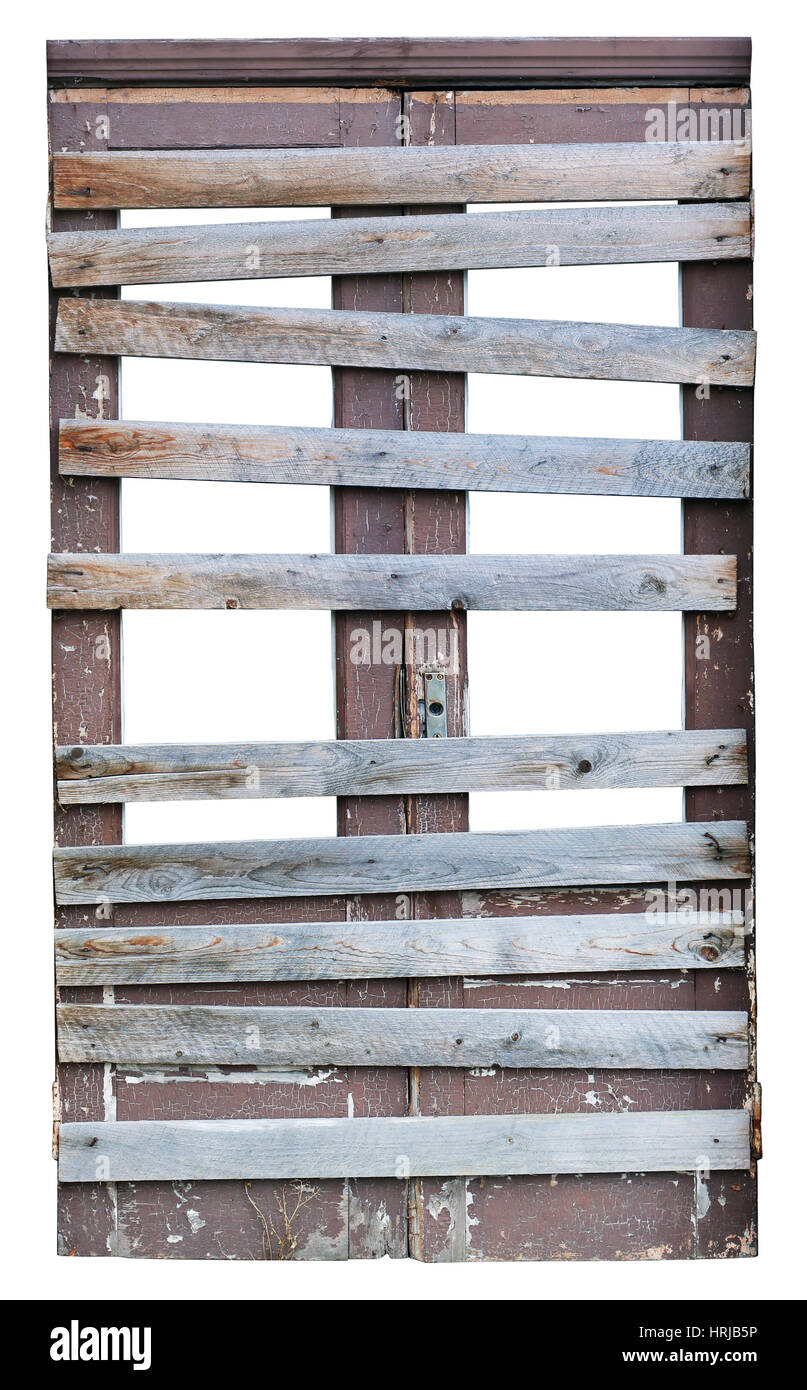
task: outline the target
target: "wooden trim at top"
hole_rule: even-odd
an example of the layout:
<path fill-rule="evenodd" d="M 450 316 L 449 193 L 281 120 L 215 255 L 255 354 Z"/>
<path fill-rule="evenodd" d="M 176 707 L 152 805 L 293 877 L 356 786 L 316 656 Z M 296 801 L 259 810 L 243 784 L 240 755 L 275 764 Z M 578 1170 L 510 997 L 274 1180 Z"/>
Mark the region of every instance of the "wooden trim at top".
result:
<path fill-rule="evenodd" d="M 215 40 L 51 41 L 47 44 L 48 79 L 51 85 L 93 83 L 189 84 L 219 82 L 262 82 L 281 85 L 380 84 L 407 87 L 455 86 L 482 87 L 509 84 L 522 87 L 573 84 L 599 86 L 623 81 L 663 85 L 671 83 L 746 83 L 750 78 L 751 39 L 742 37 L 704 38 L 554 38 L 403 38 Z"/>

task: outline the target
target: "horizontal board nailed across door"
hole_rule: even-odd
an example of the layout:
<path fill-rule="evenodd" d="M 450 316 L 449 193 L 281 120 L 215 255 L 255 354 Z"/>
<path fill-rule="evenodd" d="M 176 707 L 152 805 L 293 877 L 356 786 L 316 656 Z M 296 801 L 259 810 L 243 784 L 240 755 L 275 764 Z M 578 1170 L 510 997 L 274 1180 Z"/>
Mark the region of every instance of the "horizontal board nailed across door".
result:
<path fill-rule="evenodd" d="M 68 927 L 55 932 L 56 976 L 59 985 L 345 979 L 563 973 L 576 971 L 738 968 L 744 964 L 745 917 L 741 912 L 667 913 L 649 911 L 643 914 L 596 914 L 576 916 L 342 923 L 337 925 L 300 923 L 93 929 Z"/>
<path fill-rule="evenodd" d="M 59 1178 L 64 1182 L 248 1179 L 302 1179 L 626 1172 L 691 1172 L 708 1164 L 710 1171 L 747 1169 L 750 1162 L 749 1116 L 745 1110 L 701 1110 L 635 1113 L 504 1115 L 281 1120 L 79 1122 L 62 1124 L 59 1130 Z"/>
<path fill-rule="evenodd" d="M 208 745 L 87 745 L 56 748 L 57 799 L 64 804 L 240 798 L 406 794 L 506 789 L 536 790 L 741 784 L 748 780 L 745 730 L 695 730 L 544 737 L 356 740 Z"/>
<path fill-rule="evenodd" d="M 747 331 L 408 314 L 63 298 L 59 300 L 55 338 L 56 352 L 265 363 L 347 366 L 636 381 L 743 386 L 753 385 L 756 335 Z"/>
<path fill-rule="evenodd" d="M 498 833 L 446 833 L 166 845 L 85 846 L 58 848 L 54 854 L 56 900 L 60 903 L 175 901 L 469 889 L 682 882 L 710 879 L 741 880 L 749 876 L 748 836 L 745 822 L 723 821 L 661 825 L 605 826 Z"/>
<path fill-rule="evenodd" d="M 100 554 L 82 553 L 51 555 L 48 568 L 48 604 L 53 609 L 247 609 L 556 611 L 561 610 L 719 611 L 736 607 L 736 557 L 726 555 L 606 556 L 288 555 Z"/>
<path fill-rule="evenodd" d="M 749 203 L 728 203 L 447 215 L 323 220 L 53 233 L 48 238 L 51 277 L 55 286 L 149 284 L 438 270 L 581 265 L 743 258 L 751 256 L 751 227 Z"/>
<path fill-rule="evenodd" d="M 397 1066 L 684 1069 L 743 1070 L 748 1064 L 748 1015 L 735 1011 L 540 1009 L 286 1007 L 62 1004 L 57 1006 L 58 1051 L 61 1062 L 105 1061 L 132 1064 L 199 1064 L 289 1066 Z"/>
<path fill-rule="evenodd" d="M 132 478 L 493 491 L 509 492 L 741 498 L 749 495 L 750 445 L 740 443 L 454 434 L 432 432 L 165 423 L 71 419 L 59 421 L 59 465 L 61 474 Z"/>
<path fill-rule="evenodd" d="M 347 149 L 54 153 L 53 186 L 55 208 L 151 208 L 441 204 L 479 202 L 619 201 L 673 199 L 709 201 L 749 197 L 750 189 L 750 144 L 744 141 L 646 142 L 587 145 L 542 145 L 361 148 Z"/>

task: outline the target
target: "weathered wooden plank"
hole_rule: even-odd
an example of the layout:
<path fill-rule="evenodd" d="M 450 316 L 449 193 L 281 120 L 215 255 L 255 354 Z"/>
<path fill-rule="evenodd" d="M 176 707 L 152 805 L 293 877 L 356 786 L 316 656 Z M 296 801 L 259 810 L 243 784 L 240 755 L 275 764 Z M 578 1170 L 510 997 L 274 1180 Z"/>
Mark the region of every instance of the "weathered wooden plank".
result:
<path fill-rule="evenodd" d="M 190 226 L 49 234 L 48 245 L 51 276 L 54 286 L 147 284 L 345 274 L 680 261 L 749 257 L 752 249 L 749 203 L 639 207 L 593 208 L 475 214 L 453 214 L 398 217 Z"/>
<path fill-rule="evenodd" d="M 464 832 L 198 844 L 97 846 L 56 849 L 54 856 L 56 896 L 59 903 L 177 901 L 228 898 L 357 894 L 493 887 L 530 887 L 747 878 L 748 874 L 748 841 L 744 822 L 596 827 L 482 834 Z"/>
<path fill-rule="evenodd" d="M 735 556 L 511 555 L 499 556 L 431 555 L 138 555 L 60 554 L 49 557 L 48 602 L 53 609 L 224 609 L 437 610 L 599 611 L 732 610 L 736 604 Z"/>
<path fill-rule="evenodd" d="M 127 929 L 60 929 L 55 934 L 56 976 L 58 985 L 189 983 L 240 981 L 417 978 L 475 975 L 552 974 L 577 971 L 742 968 L 744 961 L 744 917 L 739 912 L 684 915 L 647 913 L 419 921 L 376 921 L 334 925 L 303 923 Z"/>
<path fill-rule="evenodd" d="M 749 494 L 750 445 L 743 444 L 678 441 L 494 435 L 360 429 L 216 425 L 69 419 L 59 422 L 59 464 L 62 475 L 234 482 L 291 483 L 447 490 L 739 498 Z"/>
<path fill-rule="evenodd" d="M 406 1177 L 436 1175 L 489 1175 L 522 1173 L 692 1171 L 708 1162 L 710 1170 L 746 1169 L 750 1162 L 748 1117 L 746 1111 L 700 1110 L 638 1113 L 365 1118 L 293 1120 L 155 1121 L 62 1124 L 59 1137 L 59 1172 L 62 1182 L 251 1178 Z"/>
<path fill-rule="evenodd" d="M 746 386 L 753 384 L 756 340 L 754 332 L 589 323 L 336 310 L 290 309 L 69 298 L 59 301 L 55 341 L 55 351 L 206 360 L 389 368 L 576 378 Z"/>
<path fill-rule="evenodd" d="M 538 790 L 738 784 L 748 780 L 745 730 L 697 730 L 543 737 L 357 740 L 206 745 L 76 745 L 55 748 L 58 797 L 62 804 L 238 798 L 442 793 L 521 788 Z"/>
<path fill-rule="evenodd" d="M 56 1008 L 59 1058 L 70 1063 L 97 1059 L 132 1064 L 216 1063 L 229 1065 L 324 1066 L 572 1067 L 704 1069 L 740 1070 L 748 1065 L 747 1015 L 734 1011 L 634 1010 L 596 1010 L 292 1007 L 61 1004 Z"/>
<path fill-rule="evenodd" d="M 437 204 L 479 202 L 522 202 L 680 199 L 709 200 L 747 197 L 750 191 L 750 146 L 748 142 L 696 141 L 663 143 L 649 142 L 627 144 L 356 148 L 317 150 L 254 150 L 58 153 L 53 156 L 54 205 L 58 208 L 150 208 Z"/>

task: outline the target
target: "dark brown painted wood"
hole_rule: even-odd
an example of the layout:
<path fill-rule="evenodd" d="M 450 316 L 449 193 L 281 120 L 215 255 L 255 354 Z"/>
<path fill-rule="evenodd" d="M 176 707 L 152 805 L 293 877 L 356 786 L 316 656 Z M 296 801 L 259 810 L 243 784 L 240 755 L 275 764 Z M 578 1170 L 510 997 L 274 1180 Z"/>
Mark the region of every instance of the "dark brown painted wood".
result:
<path fill-rule="evenodd" d="M 54 186 L 59 206 L 56 172 L 66 132 L 68 150 L 73 148 L 68 135 L 78 122 L 81 130 L 80 152 L 114 151 L 258 149 L 290 149 L 304 147 L 338 147 L 340 143 L 340 93 L 337 89 L 209 87 L 177 88 L 160 87 L 56 89 L 50 92 L 49 114 L 54 152 Z M 104 131 L 104 144 L 99 144 L 99 132 Z"/>
<path fill-rule="evenodd" d="M 684 714 L 686 728 L 701 728 L 729 707 L 736 724 L 747 729 L 750 782 L 742 788 L 692 789 L 684 793 L 687 820 L 718 821 L 740 815 L 749 822 L 753 869 L 748 898 L 754 902 L 753 845 L 755 802 L 754 670 L 752 593 L 753 573 L 753 509 L 750 502 L 684 502 L 684 551 L 698 554 L 714 544 L 723 549 L 730 545 L 738 560 L 738 605 L 725 624 L 714 614 L 687 614 L 684 619 Z M 753 324 L 753 262 L 740 260 L 729 267 L 706 262 L 681 267 L 681 324 L 702 327 L 726 326 L 751 328 Z M 756 1250 L 756 1176 L 730 1175 L 731 1203 L 713 1204 L 698 1224 L 698 1257 L 754 1254 Z M 712 389 L 708 394 L 686 386 L 681 390 L 684 438 L 753 441 L 753 389 Z M 745 1100 L 752 1110 L 756 1103 L 754 932 L 745 943 L 752 1042 Z M 695 982 L 697 1008 L 714 1005 L 709 985 Z M 733 972 L 735 998 L 744 997 L 746 982 Z M 753 915 L 749 906 L 749 925 L 753 928 Z"/>
<path fill-rule="evenodd" d="M 357 665 L 350 661 L 352 631 L 379 621 L 403 637 L 403 617 L 397 613 L 336 612 L 332 618 L 337 739 L 394 737 L 400 730 L 398 669 L 390 665 Z M 331 493 L 334 552 L 339 554 L 398 553 L 405 549 L 405 494 L 399 490 L 336 486 Z M 406 422 L 400 377 L 394 371 L 349 367 L 333 370 L 334 426 L 346 429 L 363 428 L 402 430 Z M 408 1255 L 408 1184 L 384 1178 L 361 1178 L 349 1184 L 350 1252 L 355 1255 L 376 1253 L 366 1245 L 366 1232 L 374 1230 L 378 1210 L 389 1215 L 392 1225 L 388 1253 L 398 1258 Z M 400 99 L 390 94 L 386 106 L 375 111 L 359 101 L 343 110 L 342 143 L 346 149 L 397 147 L 401 141 Z M 390 794 L 378 798 L 353 796 L 337 798 L 337 831 L 338 835 L 397 834 L 404 829 L 404 799 Z M 340 276 L 332 279 L 333 309 L 402 313 L 404 308 L 404 281 L 398 273 L 372 277 Z M 351 1085 L 356 1081 L 371 1099 L 372 1115 L 406 1116 L 408 1109 L 408 1074 L 404 1068 L 345 1069 Z M 407 1001 L 407 981 L 348 982 L 344 985 L 346 1005 L 404 1007 Z M 374 894 L 351 897 L 346 901 L 346 919 L 357 922 L 393 918 L 402 913 L 403 895 Z M 332 208 L 333 218 L 351 218 L 358 210 L 347 205 Z M 362 215 L 390 215 L 388 208 L 362 208 Z"/>
<path fill-rule="evenodd" d="M 54 548 L 118 550 L 120 481 L 82 479 L 75 485 L 58 474 L 58 421 L 66 415 L 105 418 L 118 415 L 119 365 L 116 358 L 51 355 L 50 402 L 51 529 Z M 53 714 L 55 738 L 77 743 L 114 742 L 121 735 L 120 647 L 120 614 L 77 612 L 52 615 Z M 115 1248 L 115 1193 L 109 1186 L 59 1185 L 56 1241 L 61 1254 L 87 1256 L 108 1254 Z M 102 1064 L 57 1065 L 55 1121 L 80 1115 L 89 1120 L 111 1120 L 109 1069 Z M 55 804 L 53 833 L 58 846 L 87 846 L 120 842 L 123 825 L 120 806 L 65 807 Z M 58 926 L 102 928 L 113 921 L 113 910 L 101 902 L 97 908 L 61 907 L 55 912 Z M 54 231 L 77 231 L 82 224 L 94 230 L 113 230 L 118 220 L 115 212 L 92 212 L 89 220 L 73 212 L 52 212 Z M 104 990 L 99 987 L 65 987 L 59 992 L 63 1002 L 90 1004 L 103 1002 Z M 79 147 L 83 129 L 78 121 L 62 132 L 62 143 L 74 149 Z M 55 327 L 56 295 L 51 296 L 50 314 L 51 344 Z M 100 289 L 101 297 L 115 297 L 115 289 Z"/>
<path fill-rule="evenodd" d="M 616 82 L 746 82 L 750 74 L 751 42 L 749 38 L 549 38 L 406 38 L 215 40 L 53 41 L 46 47 L 50 82 L 235 82 L 381 84 L 421 87 L 463 85 L 533 86 L 583 83 L 612 85 Z"/>

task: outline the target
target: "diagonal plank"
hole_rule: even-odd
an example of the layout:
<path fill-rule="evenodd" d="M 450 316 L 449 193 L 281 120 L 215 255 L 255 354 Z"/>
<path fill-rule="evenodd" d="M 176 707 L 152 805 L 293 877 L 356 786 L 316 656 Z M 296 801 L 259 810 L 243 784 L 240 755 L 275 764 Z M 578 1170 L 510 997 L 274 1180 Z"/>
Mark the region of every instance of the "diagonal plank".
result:
<path fill-rule="evenodd" d="M 59 903 L 134 902 L 425 891 L 471 888 L 498 888 L 682 882 L 709 879 L 741 880 L 750 876 L 746 823 L 727 821 L 704 824 L 695 822 L 660 825 L 606 826 L 483 834 L 465 832 L 193 844 L 57 847 L 54 856 L 56 898 Z"/>
<path fill-rule="evenodd" d="M 231 306 L 66 298 L 59 299 L 55 338 L 56 352 L 249 362 L 371 367 L 575 378 L 743 386 L 753 385 L 756 338 L 754 332 L 457 316 Z"/>
<path fill-rule="evenodd" d="M 350 924 L 301 923 L 121 928 L 64 928 L 55 932 L 56 976 L 59 985 L 294 980 L 412 978 L 481 975 L 533 975 L 589 971 L 738 968 L 744 964 L 745 919 L 742 912 L 671 913 L 657 913 L 413 921 L 372 921 Z"/>
<path fill-rule="evenodd" d="M 735 141 L 647 142 L 588 145 L 503 145 L 336 149 L 54 153 L 53 160 L 54 205 L 58 208 L 131 208 L 244 207 L 574 201 L 681 199 L 700 200 L 746 197 L 750 194 L 750 144 Z"/>
<path fill-rule="evenodd" d="M 203 745 L 88 745 L 56 747 L 57 790 L 60 804 L 241 798 L 407 794 L 505 789 L 538 790 L 740 784 L 748 780 L 745 730 L 694 730 L 544 737 L 358 740 Z"/>
<path fill-rule="evenodd" d="M 245 1179 L 303 1179 L 559 1173 L 691 1172 L 706 1165 L 713 1171 L 747 1169 L 750 1162 L 749 1116 L 743 1109 L 591 1114 L 478 1115 L 474 1116 L 190 1121 L 135 1121 L 62 1123 L 59 1130 L 59 1176 L 62 1182 Z"/>
<path fill-rule="evenodd" d="M 403 431 L 117 421 L 70 419 L 59 421 L 59 465 L 62 475 L 207 481 L 283 483 L 541 493 L 567 493 L 670 497 L 747 497 L 750 484 L 750 445 L 741 443 L 488 435 Z"/>
<path fill-rule="evenodd" d="M 47 237 L 51 275 L 54 286 L 149 284 L 438 270 L 583 265 L 746 258 L 751 256 L 750 204 L 728 203 L 469 214 L 343 219 L 53 233 Z"/>
<path fill-rule="evenodd" d="M 719 611 L 736 606 L 736 558 L 721 555 L 607 556 L 279 555 L 62 554 L 50 556 L 48 571 L 48 604 L 54 609 L 255 609 L 556 611 L 561 610 Z"/>
<path fill-rule="evenodd" d="M 289 1007 L 60 1004 L 57 1008 L 58 1051 L 61 1062 L 105 1061 L 132 1064 L 199 1064 L 289 1066 L 400 1066 L 685 1069 L 742 1070 L 748 1063 L 748 1015 L 737 1011 L 414 1008 Z"/>

